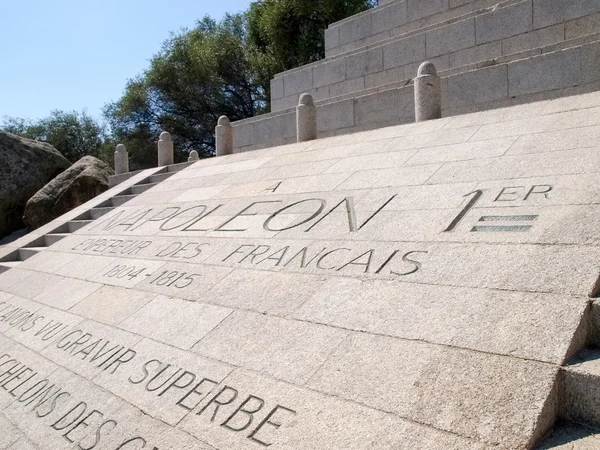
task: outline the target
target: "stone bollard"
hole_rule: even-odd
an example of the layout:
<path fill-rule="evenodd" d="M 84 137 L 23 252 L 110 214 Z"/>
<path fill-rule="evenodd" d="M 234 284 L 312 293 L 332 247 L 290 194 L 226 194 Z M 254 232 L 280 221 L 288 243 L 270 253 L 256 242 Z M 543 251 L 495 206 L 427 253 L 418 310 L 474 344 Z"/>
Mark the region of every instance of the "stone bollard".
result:
<path fill-rule="evenodd" d="M 174 153 L 173 144 L 171 136 L 167 131 L 161 133 L 158 144 L 158 166 L 165 166 L 174 164 Z"/>
<path fill-rule="evenodd" d="M 300 96 L 299 103 L 296 109 L 297 143 L 317 139 L 317 111 L 314 103 L 313 98 L 310 94 L 305 93 Z"/>
<path fill-rule="evenodd" d="M 128 153 L 124 144 L 119 144 L 116 148 L 114 155 L 114 166 L 115 174 L 117 175 L 129 172 L 129 166 Z"/>
<path fill-rule="evenodd" d="M 428 120 L 442 118 L 441 105 L 441 88 L 440 79 L 433 63 L 426 61 L 421 64 L 418 70 L 417 76 L 414 80 L 415 110 L 415 121 L 418 122 Z"/>
<path fill-rule="evenodd" d="M 193 150 L 189 153 L 188 162 L 192 162 L 199 161 L 199 155 L 197 151 L 195 150 Z"/>
<path fill-rule="evenodd" d="M 218 119 L 218 123 L 215 131 L 216 139 L 216 156 L 228 155 L 233 153 L 233 128 L 230 123 L 230 122 L 227 116 L 222 116 Z"/>

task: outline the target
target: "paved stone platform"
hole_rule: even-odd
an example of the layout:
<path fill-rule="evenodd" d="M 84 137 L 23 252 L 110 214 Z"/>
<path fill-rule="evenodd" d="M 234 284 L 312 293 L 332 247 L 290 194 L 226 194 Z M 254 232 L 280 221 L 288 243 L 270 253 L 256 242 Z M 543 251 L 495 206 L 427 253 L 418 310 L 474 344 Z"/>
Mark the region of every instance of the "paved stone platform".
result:
<path fill-rule="evenodd" d="M 597 425 L 595 402 L 600 387 L 594 349 L 597 315 L 588 296 L 598 279 L 600 252 L 600 150 L 600 92 L 585 95 L 278 147 L 200 161 L 178 172 L 159 174 L 156 169 L 136 174 L 85 206 L 0 250 L 0 260 L 92 208 L 88 220 L 22 261 L 12 261 L 0 279 L 0 449 L 325 449 L 462 449 L 593 448 L 598 437 L 564 421 Z M 584 444 L 569 447 L 576 438 Z"/>

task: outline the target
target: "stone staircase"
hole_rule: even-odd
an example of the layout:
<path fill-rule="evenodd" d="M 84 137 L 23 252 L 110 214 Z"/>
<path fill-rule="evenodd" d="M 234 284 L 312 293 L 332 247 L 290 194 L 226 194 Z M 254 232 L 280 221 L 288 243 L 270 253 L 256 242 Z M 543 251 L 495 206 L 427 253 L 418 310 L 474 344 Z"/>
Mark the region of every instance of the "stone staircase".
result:
<path fill-rule="evenodd" d="M 600 1 L 570 2 L 559 0 L 394 0 L 330 26 L 325 35 L 327 57 L 323 60 L 276 75 L 271 84 L 271 114 L 234 122 L 234 151 L 239 152 L 295 142 L 295 109 L 300 93 L 312 93 L 318 108 L 320 138 L 415 121 L 412 80 L 420 63 L 428 59 L 435 64 L 442 79 L 443 115 L 448 116 L 596 90 L 600 87 Z"/>
<path fill-rule="evenodd" d="M 555 449 L 586 450 L 600 448 L 600 394 L 600 306 L 595 302 L 591 304 L 590 311 L 582 328 L 587 337 L 582 349 L 564 365 L 559 376 L 558 390 L 559 408 L 559 424 L 550 434 L 546 441 L 539 446 L 538 450 Z"/>
<path fill-rule="evenodd" d="M 99 202 L 91 201 L 90 208 L 78 213 L 71 219 L 54 227 L 50 226 L 50 230 L 39 235 L 31 236 L 27 235 L 17 241 L 21 245 L 0 253 L 0 273 L 16 267 L 22 262 L 42 251 L 64 238 L 131 200 L 169 178 L 179 171 L 184 169 L 193 163 L 182 163 L 163 167 L 155 171 L 151 175 L 144 177 L 142 172 L 134 172 L 113 177 L 111 183 L 112 187 L 136 175 L 142 175 L 140 180 L 125 188 L 105 198 L 100 198 Z"/>

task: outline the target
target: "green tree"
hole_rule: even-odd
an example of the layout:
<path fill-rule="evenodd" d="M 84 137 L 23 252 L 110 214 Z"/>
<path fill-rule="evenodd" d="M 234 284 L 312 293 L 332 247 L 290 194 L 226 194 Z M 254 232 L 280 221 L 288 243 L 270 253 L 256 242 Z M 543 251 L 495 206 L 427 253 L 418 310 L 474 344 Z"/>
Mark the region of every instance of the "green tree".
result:
<path fill-rule="evenodd" d="M 252 2 L 247 13 L 248 19 L 248 39 L 251 50 L 252 60 L 260 77 L 259 82 L 268 92 L 270 79 L 277 73 L 319 60 L 325 57 L 324 38 L 324 31 L 330 24 L 375 6 L 377 0 L 261 0 Z"/>
<path fill-rule="evenodd" d="M 197 150 L 201 157 L 214 155 L 214 130 L 219 116 L 226 115 L 233 121 L 250 117 L 269 111 L 270 80 L 276 73 L 324 58 L 324 31 L 329 24 L 374 6 L 376 0 L 260 0 L 253 2 L 246 13 L 226 16 L 220 23 L 206 16 L 191 30 L 184 29 L 171 35 L 162 48 L 152 59 L 148 70 L 128 81 L 122 98 L 105 106 L 104 114 L 111 130 L 113 143 L 125 143 L 130 155 L 131 170 L 155 166 L 157 162 L 156 142 L 162 130 L 170 131 L 175 144 L 177 162 L 185 161 L 190 150 Z"/>
<path fill-rule="evenodd" d="M 20 135 L 24 137 L 49 143 L 70 161 L 74 162 L 86 155 L 101 157 L 105 160 L 109 158 L 106 149 L 106 143 L 108 139 L 105 126 L 89 115 L 85 111 L 79 112 L 75 111 L 67 112 L 56 110 L 51 112 L 49 116 L 35 121 L 28 119 L 9 117 L 5 117 L 0 128 L 4 131 Z"/>
<path fill-rule="evenodd" d="M 156 164 L 156 142 L 161 130 L 170 131 L 177 149 L 176 160 L 183 161 L 190 150 L 197 150 L 202 158 L 214 154 L 214 130 L 219 116 L 226 115 L 232 120 L 247 118 L 264 111 L 266 103 L 264 90 L 258 85 L 245 48 L 246 28 L 244 15 L 230 15 L 218 23 L 207 17 L 198 22 L 194 29 L 181 31 L 172 35 L 163 45 L 161 51 L 152 58 L 150 66 L 144 73 L 128 82 L 123 97 L 117 101 L 106 106 L 105 114 L 116 140 L 126 145 L 130 153 L 133 167 L 147 167 Z"/>

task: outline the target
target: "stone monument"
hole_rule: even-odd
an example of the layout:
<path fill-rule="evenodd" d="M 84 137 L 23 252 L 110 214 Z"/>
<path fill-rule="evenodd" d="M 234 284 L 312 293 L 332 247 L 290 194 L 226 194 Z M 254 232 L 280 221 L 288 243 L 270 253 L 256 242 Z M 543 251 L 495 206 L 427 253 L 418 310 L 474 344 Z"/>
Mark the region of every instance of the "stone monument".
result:
<path fill-rule="evenodd" d="M 531 449 L 580 450 L 600 448 L 600 329 L 598 308 L 600 244 L 600 91 L 450 116 L 444 106 L 454 82 L 437 63 L 444 117 L 326 137 L 322 134 L 334 119 L 316 99 L 318 138 L 247 151 L 234 142 L 289 134 L 297 141 L 294 100 L 292 125 L 280 121 L 271 129 L 260 120 L 284 120 L 285 113 L 232 126 L 226 118 L 218 122 L 219 157 L 118 175 L 119 185 L 0 250 L 0 449 L 178 450 L 182 449 L 365 450 Z M 510 1 L 482 14 L 475 6 L 486 2 L 393 1 L 336 25 L 336 46 L 329 39 L 328 51 L 347 56 L 359 28 L 368 44 L 376 30 L 399 19 L 401 29 L 436 37 L 444 26 L 445 46 L 464 21 L 473 19 L 482 46 L 519 48 L 519 40 L 506 37 L 522 25 L 551 28 L 526 37 L 531 41 L 552 35 L 554 29 L 589 30 L 594 2 Z M 492 102 L 484 85 L 467 83 L 478 71 L 458 80 L 471 88 L 464 96 Z M 386 104 L 360 112 L 375 124 L 387 114 Z M 508 63 L 510 70 L 536 72 L 534 61 Z M 585 46 L 550 57 L 583 58 Z M 460 20 L 450 14 L 470 8 L 473 15 Z M 367 104 L 360 99 L 347 100 L 357 111 Z M 370 19 L 364 31 L 353 21 Z M 384 90 L 377 98 L 386 100 L 392 93 Z M 420 75 L 434 75 L 427 64 Z M 345 75 L 354 66 L 344 59 Z M 170 141 L 161 136 L 160 150 Z M 338 73 L 329 65 L 327 77 Z"/>

